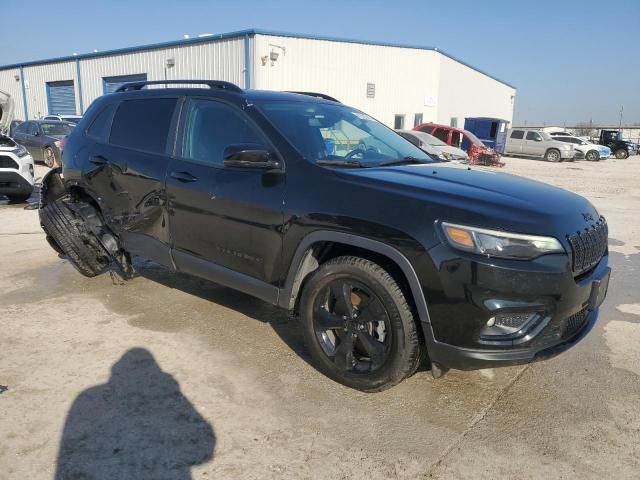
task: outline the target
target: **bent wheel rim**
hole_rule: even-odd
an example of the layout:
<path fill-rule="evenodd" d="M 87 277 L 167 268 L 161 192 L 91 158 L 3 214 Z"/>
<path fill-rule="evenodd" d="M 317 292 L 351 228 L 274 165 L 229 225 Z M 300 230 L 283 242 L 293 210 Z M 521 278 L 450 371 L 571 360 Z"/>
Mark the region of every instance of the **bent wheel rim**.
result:
<path fill-rule="evenodd" d="M 388 361 L 392 338 L 392 332 L 389 314 L 380 298 L 367 286 L 355 279 L 335 279 L 322 289 L 316 297 L 313 306 L 313 325 L 316 339 L 329 360 L 336 368 L 345 372 L 360 374 L 372 373 L 380 369 Z"/>

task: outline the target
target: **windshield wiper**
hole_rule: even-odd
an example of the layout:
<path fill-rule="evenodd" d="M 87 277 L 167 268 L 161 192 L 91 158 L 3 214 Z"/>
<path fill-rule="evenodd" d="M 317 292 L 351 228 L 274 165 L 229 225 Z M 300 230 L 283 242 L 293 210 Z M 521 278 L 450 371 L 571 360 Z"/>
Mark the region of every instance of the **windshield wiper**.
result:
<path fill-rule="evenodd" d="M 368 166 L 356 160 L 319 160 L 315 163 L 318 165 L 327 166 L 333 166 L 351 168 L 368 168 Z"/>
<path fill-rule="evenodd" d="M 377 166 L 391 166 L 395 165 L 414 164 L 418 164 L 433 163 L 429 160 L 420 160 L 414 157 L 408 156 L 400 159 L 391 160 L 379 163 Z"/>

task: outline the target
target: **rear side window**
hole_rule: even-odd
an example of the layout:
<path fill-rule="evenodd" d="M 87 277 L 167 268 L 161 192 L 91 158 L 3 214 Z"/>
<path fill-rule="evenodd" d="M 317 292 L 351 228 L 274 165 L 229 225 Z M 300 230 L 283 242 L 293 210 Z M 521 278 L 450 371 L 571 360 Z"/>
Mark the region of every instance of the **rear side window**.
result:
<path fill-rule="evenodd" d="M 107 141 L 109 137 L 113 117 L 117 104 L 115 103 L 110 103 L 103 108 L 94 119 L 87 131 L 88 135 L 103 141 Z"/>
<path fill-rule="evenodd" d="M 520 130 L 516 130 L 512 131 L 510 138 L 515 139 L 523 139 L 524 137 L 524 131 Z"/>
<path fill-rule="evenodd" d="M 170 125 L 177 101 L 175 98 L 144 98 L 146 99 L 125 100 L 119 106 L 114 117 L 109 139 L 112 144 L 128 148 L 154 153 L 165 153 Z"/>
<path fill-rule="evenodd" d="M 535 141 L 539 140 L 543 140 L 537 132 L 529 131 L 526 136 L 526 140 L 533 140 Z"/>
<path fill-rule="evenodd" d="M 232 107 L 220 102 L 209 100 L 192 100 L 188 111 L 183 149 L 183 158 L 203 162 L 223 167 L 224 151 L 229 145 L 249 144 L 264 147 L 265 142 L 262 136 L 243 114 Z"/>

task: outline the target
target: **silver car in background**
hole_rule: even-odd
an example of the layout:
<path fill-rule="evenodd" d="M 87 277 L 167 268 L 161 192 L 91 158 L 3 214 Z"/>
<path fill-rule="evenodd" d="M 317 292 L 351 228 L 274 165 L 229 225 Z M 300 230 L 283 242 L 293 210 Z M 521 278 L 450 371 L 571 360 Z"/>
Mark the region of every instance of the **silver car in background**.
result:
<path fill-rule="evenodd" d="M 548 161 L 553 162 L 557 162 L 565 160 L 573 161 L 576 154 L 572 144 L 567 143 L 556 140 L 546 132 L 534 129 L 518 128 L 513 128 L 508 132 L 504 155 L 513 155 L 543 158 Z"/>
<path fill-rule="evenodd" d="M 396 130 L 396 132 L 415 145 L 433 157 L 445 160 L 464 162 L 468 162 L 469 158 L 466 152 L 459 148 L 449 145 L 441 140 L 425 132 L 410 130 Z"/>

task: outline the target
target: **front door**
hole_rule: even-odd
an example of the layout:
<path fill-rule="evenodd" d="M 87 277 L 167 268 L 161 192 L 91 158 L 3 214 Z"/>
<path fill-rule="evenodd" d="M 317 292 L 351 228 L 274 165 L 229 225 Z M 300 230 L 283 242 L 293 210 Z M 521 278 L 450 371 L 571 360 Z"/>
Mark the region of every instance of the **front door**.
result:
<path fill-rule="evenodd" d="M 523 149 L 523 153 L 527 155 L 539 156 L 543 156 L 545 152 L 542 135 L 535 131 L 527 131 L 525 142 Z"/>
<path fill-rule="evenodd" d="M 219 100 L 195 98 L 187 104 L 182 127 L 181 153 L 171 163 L 167 177 L 171 235 L 173 243 L 173 255 L 177 269 L 218 281 L 220 275 L 241 274 L 266 283 L 274 284 L 282 246 L 283 204 L 285 184 L 284 172 L 267 172 L 256 169 L 224 167 L 224 150 L 231 145 L 252 144 L 258 149 L 275 151 L 262 132 L 240 108 Z"/>

